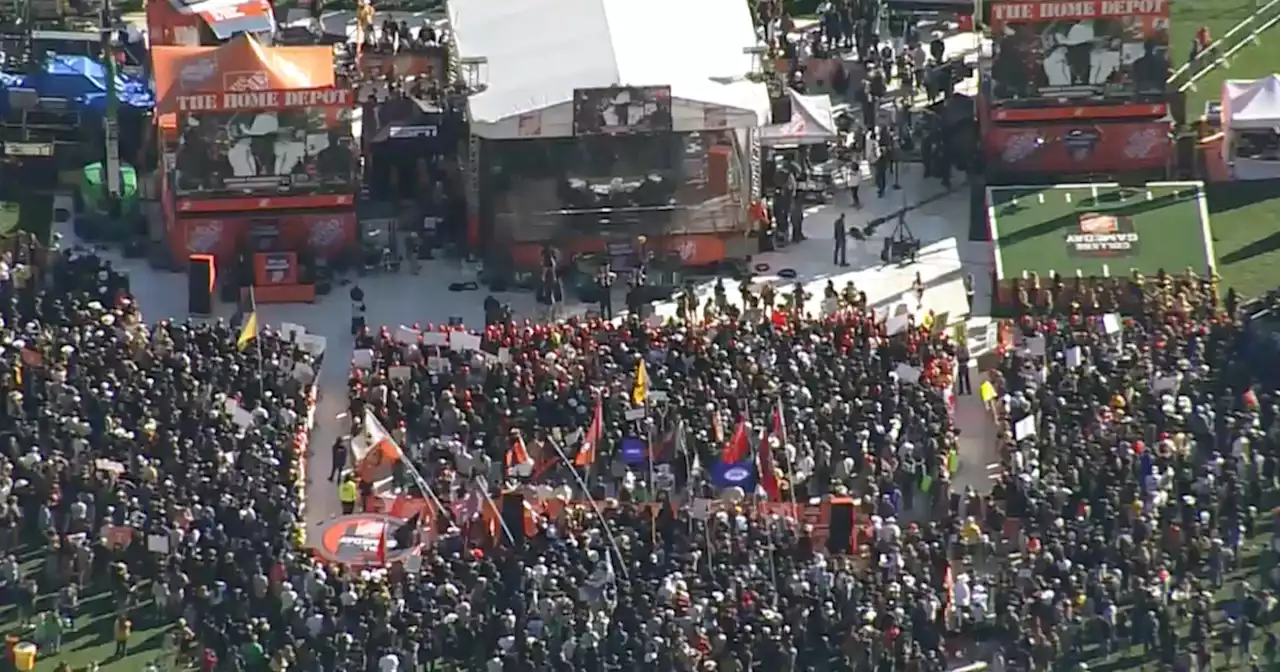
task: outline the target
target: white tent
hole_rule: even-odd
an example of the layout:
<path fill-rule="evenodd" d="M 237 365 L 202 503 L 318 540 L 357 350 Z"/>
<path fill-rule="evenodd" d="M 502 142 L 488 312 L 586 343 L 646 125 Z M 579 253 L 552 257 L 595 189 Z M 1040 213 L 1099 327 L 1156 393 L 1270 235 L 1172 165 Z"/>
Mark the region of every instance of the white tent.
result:
<path fill-rule="evenodd" d="M 1241 140 L 1240 136 L 1246 134 L 1274 134 L 1280 126 L 1280 75 L 1272 75 L 1255 80 L 1228 80 L 1223 84 L 1222 97 L 1222 117 L 1224 132 L 1223 155 L 1235 178 L 1245 180 L 1272 179 L 1280 176 L 1280 161 L 1267 158 L 1238 156 Z"/>
<path fill-rule="evenodd" d="M 478 71 L 487 89 L 469 98 L 472 134 L 491 139 L 573 136 L 574 90 L 620 87 L 670 87 L 672 131 L 682 132 L 727 128 L 752 128 L 767 122 L 769 103 L 765 85 L 743 80 L 755 67 L 753 56 L 743 51 L 758 44 L 748 7 L 739 0 L 649 0 L 524 0 L 515 3 L 490 0 L 450 0 L 446 8 L 460 59 L 486 59 Z"/>
<path fill-rule="evenodd" d="M 1240 130 L 1257 128 L 1270 129 L 1280 125 L 1280 75 L 1275 74 L 1256 80 L 1227 80 L 1223 86 L 1224 122 L 1228 129 Z"/>
<path fill-rule="evenodd" d="M 797 145 L 817 144 L 834 140 L 838 134 L 830 99 L 828 95 L 802 95 L 794 90 L 789 90 L 791 100 L 792 112 L 790 121 L 784 123 L 767 126 L 761 129 L 761 143 L 766 146 Z"/>

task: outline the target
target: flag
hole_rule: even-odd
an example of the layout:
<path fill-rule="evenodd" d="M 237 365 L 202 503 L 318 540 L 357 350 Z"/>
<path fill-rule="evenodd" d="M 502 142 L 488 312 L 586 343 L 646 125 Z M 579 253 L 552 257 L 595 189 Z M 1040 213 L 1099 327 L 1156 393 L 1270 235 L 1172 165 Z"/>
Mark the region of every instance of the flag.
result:
<path fill-rule="evenodd" d="M 758 468 L 760 485 L 771 501 L 781 501 L 779 483 L 773 462 L 772 450 L 767 437 L 760 445 L 758 453 Z"/>
<path fill-rule="evenodd" d="M 578 452 L 574 459 L 574 466 L 585 467 L 594 463 L 598 445 L 603 433 L 602 408 L 602 398 L 597 395 L 591 421 L 584 435 Z"/>
<path fill-rule="evenodd" d="M 401 526 L 397 528 L 393 534 L 393 539 L 396 543 L 397 550 L 408 550 L 417 545 L 417 533 L 421 524 L 422 512 L 420 508 L 413 516 L 405 521 Z"/>
<path fill-rule="evenodd" d="M 717 462 L 711 469 L 709 476 L 713 484 L 720 488 L 738 487 L 747 493 L 754 492 L 758 483 L 756 466 L 748 459 L 737 463 Z"/>
<path fill-rule="evenodd" d="M 649 379 L 647 373 L 647 368 L 642 358 L 637 364 L 631 396 L 633 405 L 638 406 L 644 405 L 647 399 L 649 388 Z"/>
<path fill-rule="evenodd" d="M 527 477 L 532 474 L 534 465 L 533 461 L 529 454 L 522 436 L 517 435 L 509 447 L 504 459 L 506 470 L 508 475 L 514 474 L 521 477 Z"/>
<path fill-rule="evenodd" d="M 249 313 L 244 323 L 238 336 L 236 345 L 239 350 L 244 350 L 247 345 L 258 337 L 258 320 L 256 310 Z"/>
<path fill-rule="evenodd" d="M 722 450 L 720 462 L 728 464 L 734 464 L 745 460 L 748 456 L 750 449 L 746 419 L 741 417 L 733 434 Z"/>
<path fill-rule="evenodd" d="M 380 535 L 376 551 L 376 564 L 380 566 L 385 566 L 387 561 L 387 534 L 386 529 L 388 525 L 384 524 Z"/>

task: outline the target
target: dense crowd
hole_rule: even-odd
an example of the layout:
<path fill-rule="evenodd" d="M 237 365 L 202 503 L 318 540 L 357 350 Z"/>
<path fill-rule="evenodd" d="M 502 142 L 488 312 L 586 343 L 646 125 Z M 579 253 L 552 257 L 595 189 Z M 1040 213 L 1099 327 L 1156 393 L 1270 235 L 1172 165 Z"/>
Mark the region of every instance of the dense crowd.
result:
<path fill-rule="evenodd" d="M 1009 661 L 1043 668 L 1060 660 L 1081 661 L 1134 647 L 1174 669 L 1208 669 L 1215 655 L 1257 669 L 1263 658 L 1269 668 L 1276 663 L 1274 547 L 1261 548 L 1261 568 L 1244 561 L 1259 551 L 1255 535 L 1275 531 L 1276 425 L 1280 399 L 1249 361 L 1255 337 L 1235 314 L 1221 310 L 1216 279 L 1202 279 L 1189 272 L 1180 276 L 1135 277 L 1088 290 L 1088 306 L 1065 298 L 1063 312 L 1045 308 L 1055 301 L 1032 300 L 1042 307 L 1020 321 L 997 376 L 1002 437 L 1007 445 L 1007 476 L 995 489 L 988 527 L 1012 540 L 1019 562 L 998 565 L 983 590 L 996 604 L 968 604 L 994 625 Z M 1128 308 L 1127 314 L 1093 312 L 1100 304 Z M 1261 570 L 1260 585 L 1236 573 Z"/>
<path fill-rule="evenodd" d="M 369 412 L 395 433 L 422 479 L 391 485 L 411 494 L 425 487 L 451 504 L 421 564 L 353 567 L 320 563 L 299 545 L 306 432 L 311 355 L 263 328 L 252 337 L 224 322 L 144 325 L 123 278 L 91 253 L 66 253 L 41 272 L 7 258 L 0 265 L 5 431 L 0 459 L 2 583 L 46 658 L 83 626 L 85 601 L 107 594 L 120 656 L 137 644 L 133 629 L 165 627 L 165 659 L 210 670 L 503 670 L 778 669 L 936 670 L 981 656 L 998 669 L 1065 669 L 1123 655 L 1160 661 L 1178 669 L 1206 669 L 1214 656 L 1260 668 L 1275 663 L 1276 551 L 1255 538 L 1274 529 L 1275 427 L 1280 401 L 1244 357 L 1259 336 L 1216 306 L 1214 283 L 1166 275 L 1112 288 L 1126 315 L 1044 310 L 1016 321 L 984 389 L 1003 444 L 1006 472 L 988 496 L 949 488 L 956 431 L 947 402 L 955 346 L 933 329 L 868 312 L 856 291 L 828 293 L 828 316 L 797 317 L 778 293 L 743 290 L 742 310 L 717 308 L 700 324 L 628 321 L 492 326 L 480 333 L 430 327 L 364 332 L 357 343 L 373 354 L 352 376 L 353 417 Z M 539 516 L 517 542 L 471 535 L 467 503 L 516 487 L 535 500 L 544 485 L 573 494 L 563 514 Z M 822 544 L 809 524 L 754 505 L 844 495 L 858 498 L 858 528 L 849 549 Z M 735 497 L 721 467 L 731 453 L 758 476 Z M 531 470 L 512 459 L 517 444 L 530 454 Z M 684 305 L 683 315 L 706 315 L 705 306 Z M 588 492 L 572 487 L 575 463 Z"/>
<path fill-rule="evenodd" d="M 165 635 L 168 650 L 189 660 L 207 659 L 232 669 L 259 669 L 264 649 L 281 645 L 288 632 L 268 620 L 267 592 L 280 593 L 282 569 L 298 559 L 293 532 L 299 520 L 303 480 L 300 446 L 309 404 L 305 384 L 292 374 L 310 356 L 264 332 L 254 348 L 237 349 L 237 332 L 228 325 L 163 322 L 148 328 L 128 292 L 128 280 L 91 252 L 67 251 L 37 268 L 6 256 L 0 262 L 0 385 L 5 399 L 0 440 L 0 482 L 4 588 L 27 630 L 16 634 L 39 644 L 43 659 L 56 659 L 63 639 L 75 636 L 89 599 L 104 594 L 113 611 L 117 656 L 138 643 L 133 630 L 173 624 Z"/>

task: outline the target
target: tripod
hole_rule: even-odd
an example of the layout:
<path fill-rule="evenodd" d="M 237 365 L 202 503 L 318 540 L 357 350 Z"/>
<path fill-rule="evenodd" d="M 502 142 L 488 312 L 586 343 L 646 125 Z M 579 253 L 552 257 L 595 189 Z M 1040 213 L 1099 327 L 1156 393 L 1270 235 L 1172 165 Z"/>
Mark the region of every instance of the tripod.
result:
<path fill-rule="evenodd" d="M 886 264 L 907 262 L 912 263 L 917 262 L 920 243 L 905 220 L 906 208 L 899 211 L 893 231 L 885 237 L 881 257 L 882 262 Z"/>

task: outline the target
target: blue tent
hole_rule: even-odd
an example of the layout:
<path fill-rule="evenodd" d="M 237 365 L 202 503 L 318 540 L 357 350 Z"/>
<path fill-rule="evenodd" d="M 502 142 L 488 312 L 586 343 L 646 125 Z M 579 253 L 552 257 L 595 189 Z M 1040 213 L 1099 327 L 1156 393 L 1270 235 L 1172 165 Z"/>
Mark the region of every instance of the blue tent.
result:
<path fill-rule="evenodd" d="M 103 113 L 106 109 L 108 72 L 101 63 L 86 56 L 49 54 L 42 71 L 32 75 L 9 73 L 0 73 L 0 85 L 3 89 L 20 88 L 34 89 L 41 97 L 58 98 L 72 101 L 82 112 Z M 150 111 L 155 105 L 154 94 L 149 85 L 138 78 L 117 74 L 114 83 L 120 105 Z M 0 97 L 0 111 L 7 112 L 9 107 L 7 95 Z"/>

